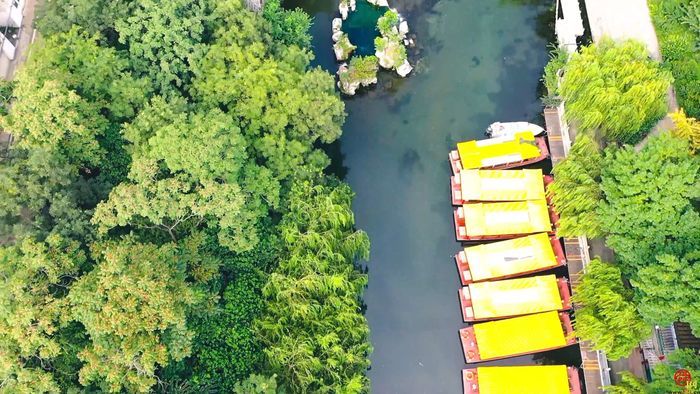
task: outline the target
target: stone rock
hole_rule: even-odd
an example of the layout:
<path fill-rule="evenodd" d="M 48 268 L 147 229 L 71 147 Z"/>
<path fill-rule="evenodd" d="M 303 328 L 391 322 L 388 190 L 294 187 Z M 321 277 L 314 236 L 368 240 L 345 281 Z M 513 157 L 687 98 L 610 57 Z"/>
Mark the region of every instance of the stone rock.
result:
<path fill-rule="evenodd" d="M 376 50 L 375 54 L 381 67 L 387 69 L 392 69 L 398 66 L 395 62 L 395 55 L 402 45 L 401 41 L 387 41 L 385 46 L 383 50 Z"/>
<path fill-rule="evenodd" d="M 399 66 L 396 70 L 398 74 L 402 77 L 406 77 L 413 69 L 413 68 L 406 59 L 404 63 Z"/>
<path fill-rule="evenodd" d="M 341 34 L 337 41 L 333 46 L 333 48 L 337 61 L 342 61 L 347 59 L 350 55 L 356 48 L 350 41 L 348 37 L 345 33 L 341 32 Z"/>
<path fill-rule="evenodd" d="M 409 31 L 409 29 L 407 21 L 403 20 L 405 21 L 401 21 L 398 28 L 399 32 L 399 33 L 402 37 L 406 35 Z"/>
<path fill-rule="evenodd" d="M 373 4 L 379 7 L 388 7 L 388 1 L 386 0 L 366 0 L 371 4 Z"/>
<path fill-rule="evenodd" d="M 337 74 L 339 78 L 337 85 L 341 92 L 347 95 L 354 95 L 359 87 L 360 85 L 360 81 L 348 81 L 347 78 L 343 78 L 342 75 L 348 73 L 348 67 L 346 63 L 342 63 L 339 67 Z"/>
<path fill-rule="evenodd" d="M 342 17 L 342 20 L 346 20 L 348 16 L 349 12 L 349 4 L 346 2 L 340 2 L 339 7 L 339 11 Z"/>
<path fill-rule="evenodd" d="M 340 18 L 334 18 L 332 21 L 332 30 L 334 33 L 340 31 L 341 31 L 342 25 L 342 19 Z"/>
<path fill-rule="evenodd" d="M 341 31 L 335 31 L 337 32 L 333 32 L 332 37 L 334 43 L 337 43 L 343 35 L 344 33 Z"/>
<path fill-rule="evenodd" d="M 350 0 L 350 10 L 354 12 L 356 9 L 356 0 Z"/>

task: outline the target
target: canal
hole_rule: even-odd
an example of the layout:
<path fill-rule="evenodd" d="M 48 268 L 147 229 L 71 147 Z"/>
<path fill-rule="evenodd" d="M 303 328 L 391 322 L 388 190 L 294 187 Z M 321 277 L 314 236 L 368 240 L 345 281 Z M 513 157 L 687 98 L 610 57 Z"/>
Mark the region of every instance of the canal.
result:
<path fill-rule="evenodd" d="M 402 81 L 384 72 L 377 87 L 345 101 L 348 115 L 341 142 L 335 148 L 337 155 L 333 170 L 350 183 L 357 195 L 353 206 L 358 227 L 368 232 L 372 242 L 371 257 L 368 266 L 370 282 L 365 297 L 374 350 L 370 375 L 373 393 L 461 393 L 460 370 L 465 367 L 457 331 L 462 325 L 457 295 L 459 280 L 452 256 L 461 247 L 455 240 L 450 207 L 448 152 L 459 140 L 481 138 L 486 127 L 493 121 L 529 120 L 540 123 L 539 80 L 548 56 L 547 20 L 554 17 L 549 0 L 390 0 L 390 4 L 406 16 L 418 43 L 414 74 Z M 285 6 L 299 5 L 315 18 L 312 30 L 316 63 L 334 73 L 336 69 L 330 37 L 332 18 L 336 16 L 337 0 L 295 0 Z M 580 360 L 576 347 L 535 356 L 519 357 L 498 363 L 511 365 L 566 363 L 579 366 Z"/>

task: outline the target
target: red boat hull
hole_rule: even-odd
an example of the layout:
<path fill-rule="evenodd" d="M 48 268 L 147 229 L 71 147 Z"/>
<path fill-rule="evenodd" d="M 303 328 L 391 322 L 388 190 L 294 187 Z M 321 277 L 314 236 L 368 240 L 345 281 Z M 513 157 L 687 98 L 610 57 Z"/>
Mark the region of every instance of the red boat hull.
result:
<path fill-rule="evenodd" d="M 479 352 L 478 343 L 476 343 L 473 326 L 466 327 L 459 330 L 459 334 L 463 349 L 463 353 L 466 363 L 472 363 L 502 359 L 524 355 L 537 353 L 562 348 L 577 343 L 576 339 L 573 334 L 573 329 L 570 317 L 566 311 L 558 314 L 559 315 L 566 340 L 566 345 L 534 350 L 535 351 L 512 354 L 504 356 L 485 359 L 482 359 Z"/>
<path fill-rule="evenodd" d="M 472 308 L 472 300 L 465 297 L 464 293 L 461 288 L 458 293 L 462 316 L 464 322 L 469 323 L 504 319 L 519 316 L 522 314 L 500 316 L 491 318 L 483 318 L 479 319 L 468 315 L 467 308 Z M 559 311 L 571 310 L 571 293 L 569 288 L 567 278 L 558 278 L 557 283 L 560 297 L 562 301 L 562 307 Z M 538 313 L 547 311 L 539 311 Z"/>
<path fill-rule="evenodd" d="M 534 137 L 540 151 L 540 156 L 515 162 L 502 164 L 494 166 L 489 166 L 481 167 L 481 169 L 507 169 L 520 167 L 539 162 L 549 157 L 550 155 L 546 141 L 544 137 Z M 449 161 L 453 175 L 457 175 L 462 169 L 461 161 L 457 150 L 454 150 L 449 153 Z"/>
<path fill-rule="evenodd" d="M 554 236 L 550 236 L 550 241 L 558 264 L 538 269 L 531 270 L 515 274 L 489 278 L 481 281 L 489 281 L 513 278 L 530 274 L 544 271 L 562 266 L 566 264 L 566 260 L 564 252 L 559 239 Z M 461 251 L 454 256 L 454 257 L 462 285 L 465 286 L 478 281 L 473 281 L 471 273 L 469 263 L 465 253 Z"/>

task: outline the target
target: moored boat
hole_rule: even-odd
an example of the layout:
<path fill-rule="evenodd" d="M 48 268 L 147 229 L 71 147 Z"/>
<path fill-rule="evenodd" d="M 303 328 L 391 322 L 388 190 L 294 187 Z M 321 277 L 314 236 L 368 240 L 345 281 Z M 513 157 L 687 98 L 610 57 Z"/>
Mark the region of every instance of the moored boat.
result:
<path fill-rule="evenodd" d="M 568 346 L 577 343 L 568 313 L 551 311 L 547 312 L 474 324 L 459 331 L 464 356 L 467 363 L 472 363 L 500 359 L 552 350 Z"/>
<path fill-rule="evenodd" d="M 536 136 L 542 135 L 545 133 L 545 129 L 538 125 L 527 122 L 521 122 L 495 122 L 490 125 L 489 126 L 486 131 L 486 135 L 492 138 L 510 136 L 522 131 L 531 131 Z"/>
<path fill-rule="evenodd" d="M 459 291 L 459 297 L 463 321 L 468 322 L 473 322 L 507 318 L 522 315 L 551 311 L 563 311 L 571 308 L 571 295 L 567 280 L 563 278 L 558 278 L 554 275 L 544 275 L 532 277 L 511 279 L 489 282 L 478 282 L 462 287 Z"/>
<path fill-rule="evenodd" d="M 547 232 L 554 235 L 553 223 L 558 223 L 558 217 L 555 211 L 548 206 L 545 199 L 529 201 L 477 203 L 465 204 L 454 209 L 453 216 L 456 238 L 459 241 L 490 240 L 508 239 L 523 235 L 541 232 Z"/>
<path fill-rule="evenodd" d="M 469 202 L 484 201 L 519 201 L 545 199 L 545 185 L 552 182 L 551 176 L 543 176 L 541 169 L 504 170 L 472 170 L 462 170 L 459 174 L 451 176 L 450 180 L 451 186 L 451 199 L 453 205 L 461 205 Z"/>
<path fill-rule="evenodd" d="M 565 255 L 560 240 L 554 236 L 550 236 L 546 233 L 540 233 L 527 236 L 485 244 L 466 247 L 454 256 L 461 282 L 465 286 L 474 282 L 505 279 L 538 272 L 564 265 L 566 261 Z"/>
<path fill-rule="evenodd" d="M 463 394 L 499 394 L 508 393 L 531 394 L 581 394 L 581 386 L 578 369 L 561 365 L 539 365 L 535 366 L 504 366 L 480 367 L 462 370 Z"/>
<path fill-rule="evenodd" d="M 549 151 L 544 137 L 535 137 L 531 131 L 524 131 L 511 136 L 479 140 L 474 140 L 457 143 L 457 149 L 449 152 L 449 159 L 453 174 L 457 175 L 462 169 L 505 169 L 523 166 L 541 161 L 549 157 Z"/>

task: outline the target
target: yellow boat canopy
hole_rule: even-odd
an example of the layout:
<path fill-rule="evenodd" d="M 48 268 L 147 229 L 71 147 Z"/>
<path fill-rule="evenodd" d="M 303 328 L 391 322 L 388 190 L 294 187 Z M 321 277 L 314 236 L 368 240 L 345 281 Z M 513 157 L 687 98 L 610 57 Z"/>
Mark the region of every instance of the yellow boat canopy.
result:
<path fill-rule="evenodd" d="M 481 359 L 486 359 L 512 356 L 510 355 L 532 353 L 545 349 L 562 347 L 567 344 L 562 326 L 557 311 L 542 313 L 482 323 L 474 324 L 474 332 Z"/>
<path fill-rule="evenodd" d="M 473 169 L 485 167 L 489 167 L 528 159 L 538 157 L 541 153 L 535 141 L 535 137 L 532 131 L 522 131 L 511 136 L 494 138 L 484 140 L 476 141 L 475 140 L 457 143 L 457 147 L 463 169 Z"/>
<path fill-rule="evenodd" d="M 473 281 L 479 281 L 513 275 L 525 272 L 535 271 L 548 267 L 556 266 L 558 262 L 547 234 L 541 233 L 525 237 L 468 247 L 464 249 Z"/>
<path fill-rule="evenodd" d="M 473 170 L 464 170 L 460 172 L 459 177 L 462 199 L 466 201 L 518 201 L 544 199 L 545 195 L 543 176 L 541 169 L 507 170 Z"/>
<path fill-rule="evenodd" d="M 463 206 L 466 225 L 467 236 L 503 235 L 512 234 L 523 234 L 552 231 L 546 199 L 529 201 L 517 202 L 484 203 L 468 204 Z"/>
<path fill-rule="evenodd" d="M 474 283 L 462 288 L 463 295 L 467 299 L 471 298 L 473 315 L 477 319 L 485 319 L 519 315 L 558 310 L 563 308 L 556 275 L 545 275 L 533 277 L 513 279 L 489 282 Z"/>
<path fill-rule="evenodd" d="M 567 367 L 563 365 L 547 365 L 545 366 L 519 366 L 497 367 L 477 367 L 477 374 L 480 394 L 497 394 L 506 393 L 529 394 L 570 394 Z"/>

